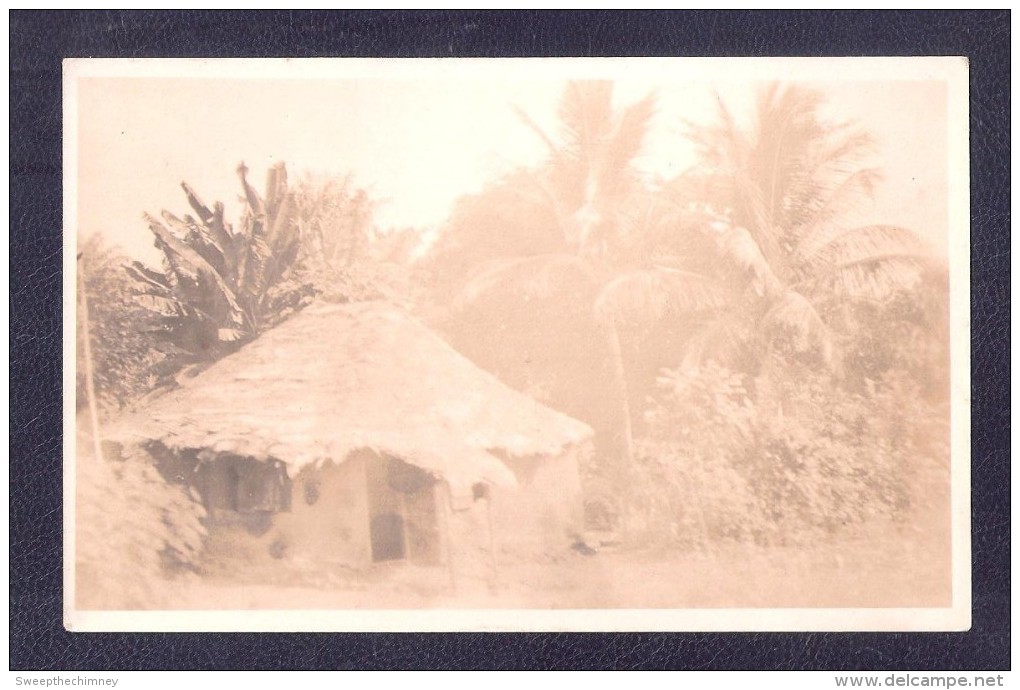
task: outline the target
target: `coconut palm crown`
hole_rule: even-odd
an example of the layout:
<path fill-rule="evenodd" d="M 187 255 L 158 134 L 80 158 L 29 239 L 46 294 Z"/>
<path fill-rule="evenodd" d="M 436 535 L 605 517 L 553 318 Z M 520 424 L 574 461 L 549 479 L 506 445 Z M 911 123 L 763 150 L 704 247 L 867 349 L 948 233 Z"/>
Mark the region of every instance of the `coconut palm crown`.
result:
<path fill-rule="evenodd" d="M 549 134 L 525 113 L 517 113 L 547 146 L 547 158 L 541 167 L 513 175 L 514 184 L 493 187 L 503 196 L 511 192 L 516 197 L 512 215 L 533 226 L 537 219 L 545 219 L 545 236 L 484 262 L 469 274 L 454 302 L 454 310 L 487 306 L 511 315 L 514 303 L 531 303 L 528 320 L 532 322 L 542 305 L 556 312 L 577 304 L 600 334 L 611 377 L 606 394 L 617 402 L 620 429 L 613 433 L 621 467 L 628 467 L 632 460 L 631 413 L 619 326 L 626 319 L 653 322 L 669 314 L 686 314 L 720 305 L 715 281 L 693 269 L 684 258 L 656 239 L 662 237 L 670 208 L 641 177 L 634 162 L 641 154 L 655 110 L 655 97 L 651 94 L 627 107 L 613 108 L 612 82 L 572 82 L 566 85 L 558 111 L 559 133 Z M 538 254 L 531 247 L 543 247 Z"/>
<path fill-rule="evenodd" d="M 699 154 L 699 164 L 669 184 L 667 193 L 690 213 L 699 217 L 697 224 L 729 268 L 722 277 L 739 290 L 740 297 L 693 340 L 686 359 L 689 363 L 756 338 L 760 353 L 819 357 L 838 371 L 839 365 L 829 324 L 856 301 L 880 301 L 915 286 L 930 259 L 925 245 L 913 231 L 889 225 L 856 225 L 851 220 L 882 178 L 874 163 L 874 141 L 853 122 L 828 122 L 823 115 L 824 97 L 819 93 L 802 87 L 772 85 L 759 92 L 752 127 L 741 128 L 720 99 L 718 122 L 711 126 L 691 126 L 688 133 Z"/>

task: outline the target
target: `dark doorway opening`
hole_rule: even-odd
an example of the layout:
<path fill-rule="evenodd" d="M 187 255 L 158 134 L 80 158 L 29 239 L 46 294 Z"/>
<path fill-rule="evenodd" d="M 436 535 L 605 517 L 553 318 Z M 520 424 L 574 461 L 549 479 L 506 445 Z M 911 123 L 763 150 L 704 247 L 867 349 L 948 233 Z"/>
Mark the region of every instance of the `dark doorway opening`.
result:
<path fill-rule="evenodd" d="M 393 513 L 383 513 L 373 517 L 370 524 L 370 533 L 373 561 L 401 560 L 406 557 L 405 548 L 404 521 L 400 515 Z"/>
<path fill-rule="evenodd" d="M 434 479 L 421 469 L 390 456 L 383 455 L 370 459 L 366 467 L 366 475 L 369 503 L 369 529 L 373 561 L 407 560 L 419 564 L 438 564 L 440 560 L 440 540 Z"/>

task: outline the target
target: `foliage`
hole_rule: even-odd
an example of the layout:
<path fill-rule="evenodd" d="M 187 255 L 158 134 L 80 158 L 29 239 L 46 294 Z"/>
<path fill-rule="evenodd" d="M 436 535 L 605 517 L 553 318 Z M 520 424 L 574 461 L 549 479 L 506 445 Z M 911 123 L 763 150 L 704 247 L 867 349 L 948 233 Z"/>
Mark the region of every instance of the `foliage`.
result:
<path fill-rule="evenodd" d="M 785 401 L 783 415 L 766 413 L 766 404 L 755 403 L 754 380 L 711 362 L 698 371 L 679 369 L 662 372 L 660 390 L 649 411 L 650 437 L 639 445 L 641 488 L 634 505 L 648 529 L 679 543 L 702 545 L 726 539 L 764 543 L 813 541 L 867 521 L 904 519 L 911 507 L 912 488 L 946 468 L 948 460 L 946 417 L 940 408 L 922 400 L 917 385 L 905 374 L 890 373 L 859 394 L 840 389 L 829 376 L 802 366 L 788 369 L 781 389 L 769 391 Z"/>
<path fill-rule="evenodd" d="M 121 268 L 128 260 L 115 249 L 107 246 L 95 235 L 80 247 L 78 270 L 84 274 L 84 288 L 87 300 L 95 382 L 98 407 L 104 414 L 113 414 L 152 390 L 157 383 L 149 370 L 160 358 L 153 350 L 146 332 L 157 325 L 150 312 L 139 305 L 133 298 L 133 282 Z M 83 325 L 79 318 L 77 345 L 76 393 L 77 405 L 81 409 L 86 404 L 85 370 L 83 363 Z"/>
<path fill-rule="evenodd" d="M 372 223 L 376 205 L 364 189 L 355 188 L 351 176 L 337 178 L 306 174 L 298 179 L 294 189 L 297 220 L 301 238 L 301 252 L 294 274 L 311 286 L 314 294 L 326 300 L 340 302 L 382 299 L 410 310 L 416 306 L 422 281 L 421 273 L 415 266 L 417 245 L 421 240 L 421 233 L 415 228 L 392 229 L 382 233 Z"/>
<path fill-rule="evenodd" d="M 553 138 L 543 131 L 523 112 L 519 112 L 523 120 L 547 145 L 549 161 L 530 181 L 542 195 L 558 221 L 551 228 L 559 231 L 567 245 L 578 255 L 604 255 L 622 228 L 621 211 L 639 183 L 632 163 L 641 153 L 655 106 L 654 96 L 650 95 L 618 112 L 612 108 L 612 83 L 604 81 L 574 81 L 566 85 L 558 112 L 560 127 L 559 137 Z"/>
<path fill-rule="evenodd" d="M 621 323 L 655 324 L 665 317 L 696 312 L 719 304 L 713 282 L 657 240 L 662 235 L 662 204 L 648 189 L 636 168 L 656 103 L 652 95 L 622 109 L 612 108 L 612 85 L 607 82 L 571 82 L 564 90 L 559 109 L 560 132 L 550 136 L 521 112 L 522 120 L 546 143 L 548 156 L 543 166 L 517 172 L 477 196 L 461 200 L 437 249 L 434 265 L 442 289 L 438 296 L 453 304 L 447 328 L 457 347 L 520 388 L 546 390 L 556 407 L 578 414 L 597 427 L 602 457 L 612 457 L 625 472 L 631 458 L 631 394 L 628 390 L 627 348 L 634 344 L 621 337 Z M 604 377 L 562 375 L 577 366 L 604 370 Z M 518 356 L 505 354 L 522 351 L 542 353 L 537 367 L 529 356 L 522 368 Z M 518 351 L 502 346 L 510 339 L 521 342 Z"/>
<path fill-rule="evenodd" d="M 747 477 L 740 474 L 729 459 L 741 454 L 753 443 L 757 415 L 747 389 L 746 377 L 711 363 L 698 370 L 669 370 L 662 372 L 658 382 L 660 396 L 646 414 L 650 434 L 637 444 L 639 483 L 630 509 L 639 511 L 638 520 L 644 531 L 689 546 L 727 538 L 744 539 L 749 533 L 749 515 L 753 514 L 756 498 Z"/>
<path fill-rule="evenodd" d="M 740 350 L 749 337 L 758 362 L 778 352 L 788 359 L 807 358 L 836 369 L 839 365 L 830 314 L 845 305 L 868 301 L 879 302 L 916 287 L 929 262 L 927 251 L 914 232 L 886 225 L 855 226 L 847 221 L 880 181 L 880 172 L 873 164 L 873 141 L 856 123 L 830 121 L 823 116 L 824 99 L 818 92 L 799 87 L 773 85 L 759 92 L 753 125 L 742 129 L 721 101 L 717 124 L 690 128 L 689 135 L 701 155 L 699 165 L 671 182 L 666 193 L 690 214 L 701 219 L 695 224 L 714 242 L 716 253 L 726 259 L 727 270 L 720 276 L 736 289 L 738 297 L 701 336 L 688 361 L 697 361 L 703 351 Z M 731 328 L 740 321 L 755 324 L 751 329 Z"/>
<path fill-rule="evenodd" d="M 77 509 L 76 556 L 78 607 L 116 609 L 157 608 L 166 604 L 163 600 L 168 573 L 196 566 L 206 532 L 202 522 L 205 514 L 201 504 L 180 487 L 166 482 L 144 454 L 131 454 L 124 458 L 110 448 L 104 449 L 107 457 L 99 460 L 83 450 L 90 446 L 79 438 L 79 456 L 77 470 Z"/>
<path fill-rule="evenodd" d="M 178 216 L 163 210 L 162 221 L 145 215 L 157 248 L 163 253 L 163 271 L 153 270 L 136 261 L 126 268 L 136 282 L 140 301 L 160 317 L 160 328 L 155 332 L 162 338 L 167 358 L 162 371 L 171 373 L 193 363 L 215 360 L 253 338 L 310 299 L 311 287 L 291 279 L 301 244 L 294 212 L 294 197 L 288 188 L 286 171 L 282 163 L 269 170 L 264 201 L 247 181 L 247 169 L 243 164 L 237 169 L 243 192 L 244 211 L 237 231 L 224 218 L 224 204 L 217 202 L 211 210 L 187 183 L 181 184 L 194 215 Z"/>
<path fill-rule="evenodd" d="M 933 265 L 922 274 L 916 289 L 898 291 L 882 302 L 866 301 L 847 304 L 832 319 L 845 335 L 842 339 L 843 365 L 847 385 L 857 390 L 865 388 L 868 380 L 878 380 L 884 376 L 898 372 L 908 377 L 919 386 L 920 392 L 925 398 L 933 402 L 949 400 L 949 320 L 947 272 L 944 266 Z"/>
<path fill-rule="evenodd" d="M 307 176 L 291 186 L 284 163 L 273 166 L 268 172 L 264 196 L 260 196 L 247 180 L 247 169 L 242 162 L 238 170 L 243 208 L 237 228 L 225 220 L 223 203 L 218 202 L 210 209 L 187 183 L 181 184 L 193 213 L 180 218 L 165 210 L 161 220 L 146 215 L 156 246 L 164 255 L 161 272 L 134 262 L 126 268 L 134 279 L 139 301 L 159 318 L 155 332 L 165 358 L 156 369 L 164 378 L 193 365 L 203 365 L 233 351 L 320 296 L 338 301 L 378 298 L 387 294 L 378 288 L 375 273 L 362 270 L 370 236 L 372 205 L 364 190 L 353 189 L 350 178 L 335 180 Z"/>
<path fill-rule="evenodd" d="M 691 170 L 657 186 L 641 178 L 635 168 L 654 108 L 653 98 L 614 112 L 609 84 L 570 84 L 560 104 L 561 132 L 550 136 L 521 115 L 547 146 L 549 158 L 541 167 L 519 171 L 458 205 L 434 256 L 444 299 L 453 307 L 446 328 L 458 348 L 511 383 L 592 424 L 601 460 L 587 480 L 602 501 L 606 486 L 630 507 L 630 520 L 674 541 L 812 539 L 867 520 L 894 519 L 907 511 L 921 466 L 938 468 L 945 448 L 903 445 L 904 428 L 942 438 L 948 387 L 946 276 L 913 231 L 880 223 L 862 226 L 857 222 L 880 178 L 873 142 L 857 123 L 829 119 L 820 93 L 796 86 L 771 86 L 760 91 L 749 125 L 741 125 L 721 102 L 717 123 L 688 128 L 699 159 Z M 611 465 L 628 456 L 638 478 L 630 495 Z M 630 418 L 649 394 L 654 401 L 648 418 Z"/>
<path fill-rule="evenodd" d="M 304 258 L 311 270 L 335 271 L 352 266 L 364 255 L 369 238 L 373 205 L 364 189 L 355 189 L 350 175 L 340 179 L 306 174 L 299 179 L 294 191 L 297 222 L 299 226 Z"/>
<path fill-rule="evenodd" d="M 764 542 L 813 539 L 864 521 L 903 517 L 921 473 L 947 458 L 944 447 L 909 446 L 908 430 L 920 428 L 936 438 L 944 434 L 946 388 L 946 285 L 918 239 L 908 230 L 881 225 L 858 227 L 845 222 L 878 181 L 878 170 L 869 165 L 872 141 L 854 124 L 825 121 L 820 94 L 806 89 L 774 86 L 760 92 L 752 127 L 742 129 L 722 104 L 718 125 L 690 130 L 702 161 L 663 190 L 680 210 L 677 238 L 699 233 L 709 240 L 717 279 L 728 287 L 729 302 L 685 341 L 680 366 L 663 374 L 648 420 L 649 439 L 642 442 L 640 506 L 654 514 L 647 524 L 672 525 L 673 538 L 711 541 L 726 538 Z M 687 243 L 696 254 L 707 246 Z"/>

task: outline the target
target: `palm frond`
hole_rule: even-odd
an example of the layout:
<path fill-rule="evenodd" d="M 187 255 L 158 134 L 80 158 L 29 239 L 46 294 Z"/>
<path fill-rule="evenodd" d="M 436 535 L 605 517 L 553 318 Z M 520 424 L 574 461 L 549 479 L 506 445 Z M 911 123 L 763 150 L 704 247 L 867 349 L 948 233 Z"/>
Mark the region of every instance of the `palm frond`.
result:
<path fill-rule="evenodd" d="M 248 335 L 244 331 L 232 328 L 218 328 L 217 332 L 218 341 L 234 343 L 243 339 Z"/>
<path fill-rule="evenodd" d="M 186 315 L 186 310 L 185 305 L 178 300 L 172 297 L 172 293 L 164 294 L 156 294 L 149 292 L 137 293 L 134 297 L 136 303 L 148 310 L 164 316 L 171 316 L 180 317 Z"/>
<path fill-rule="evenodd" d="M 553 186 L 564 201 L 564 206 L 570 210 L 568 216 L 575 215 L 582 218 L 593 218 L 600 215 L 599 201 L 607 193 L 603 188 L 603 157 L 613 129 L 612 94 L 612 83 L 604 81 L 571 81 L 566 87 L 560 103 L 559 114 L 561 133 L 549 173 Z M 579 232 L 583 242 L 590 233 L 583 229 Z"/>
<path fill-rule="evenodd" d="M 720 250 L 745 276 L 750 278 L 752 290 L 761 298 L 775 293 L 779 290 L 782 283 L 775 274 L 772 263 L 768 260 L 759 244 L 748 229 L 738 226 L 729 225 L 721 228 L 716 232 L 715 237 Z"/>
<path fill-rule="evenodd" d="M 564 135 L 564 143 L 558 148 L 573 152 L 583 161 L 585 168 L 591 168 L 589 154 L 596 150 L 600 137 L 605 136 L 610 130 L 612 111 L 611 105 L 612 93 L 612 81 L 572 81 L 568 83 L 561 100 L 558 112 L 559 118 Z"/>
<path fill-rule="evenodd" d="M 243 262 L 244 271 L 238 276 L 238 292 L 245 295 L 255 303 L 260 298 L 266 288 L 269 264 L 273 252 L 262 235 L 253 235 L 247 244 Z"/>
<path fill-rule="evenodd" d="M 656 98 L 654 94 L 649 94 L 641 100 L 625 109 L 612 133 L 606 138 L 599 156 L 599 180 L 600 188 L 605 194 L 616 195 L 623 193 L 634 159 L 641 154 L 655 110 Z"/>
<path fill-rule="evenodd" d="M 299 240 L 299 236 L 294 215 L 294 205 L 293 194 L 282 194 L 276 202 L 273 215 L 269 216 L 271 220 L 267 235 L 267 243 L 277 258 L 284 264 L 289 264 L 293 259 L 294 251 Z"/>
<path fill-rule="evenodd" d="M 804 295 L 789 289 L 777 300 L 761 319 L 761 331 L 772 349 L 784 354 L 799 355 L 814 353 L 819 354 L 827 364 L 832 361 L 834 338 L 814 306 Z"/>
<path fill-rule="evenodd" d="M 534 119 L 518 106 L 514 105 L 512 107 L 515 114 L 521 121 L 524 125 L 530 129 L 539 137 L 549 150 L 550 154 L 555 155 L 558 148 L 556 144 L 550 137 L 534 120 Z"/>
<path fill-rule="evenodd" d="M 465 285 L 455 303 L 455 311 L 477 302 L 487 295 L 497 291 L 512 291 L 531 297 L 547 297 L 564 285 L 591 287 L 596 280 L 590 264 L 572 255 L 564 254 L 546 254 L 533 256 L 498 260 L 491 262 L 475 272 Z"/>
<path fill-rule="evenodd" d="M 882 172 L 874 167 L 857 169 L 837 182 L 813 181 L 809 186 L 806 205 L 801 209 L 797 209 L 809 222 L 809 230 L 806 236 L 810 238 L 810 231 L 830 222 L 833 218 L 852 210 L 864 199 L 872 198 L 878 185 L 883 178 Z"/>
<path fill-rule="evenodd" d="M 728 170 L 744 167 L 753 148 L 750 140 L 743 130 L 738 126 L 735 118 L 719 94 L 715 93 L 715 100 L 718 124 L 699 123 L 683 119 L 682 125 L 685 138 L 693 144 L 701 161 L 701 168 L 722 168 Z"/>
<path fill-rule="evenodd" d="M 928 254 L 923 243 L 915 233 L 902 227 L 886 225 L 871 225 L 852 228 L 841 233 L 826 244 L 822 251 L 825 259 L 830 263 L 837 265 L 843 265 L 860 260 L 887 254 L 902 254 L 919 256 Z"/>
<path fill-rule="evenodd" d="M 770 266 L 773 273 L 781 277 L 786 275 L 786 262 L 780 245 L 782 228 L 778 226 L 765 189 L 746 169 L 739 169 L 734 172 L 734 186 L 736 201 L 735 221 L 747 229 Z"/>
<path fill-rule="evenodd" d="M 287 194 L 288 190 L 286 166 L 281 162 L 270 167 L 267 173 L 267 177 L 265 190 L 264 211 L 268 217 L 272 217 L 276 215 L 278 206 L 283 200 Z"/>
<path fill-rule="evenodd" d="M 838 265 L 833 272 L 830 279 L 830 289 L 834 295 L 848 299 L 882 301 L 899 292 L 912 290 L 920 283 L 922 276 L 929 264 L 927 257 L 911 254 L 883 254 L 869 257 Z"/>
<path fill-rule="evenodd" d="M 812 149 L 825 132 L 817 117 L 817 111 L 822 99 L 818 93 L 803 88 L 773 85 L 759 93 L 754 145 L 749 153 L 747 167 L 748 175 L 761 192 L 764 210 L 772 227 L 785 228 L 788 224 L 785 212 L 788 200 L 799 195 L 799 188 L 809 172 L 807 163 Z"/>
<path fill-rule="evenodd" d="M 215 203 L 212 210 L 203 202 L 197 193 L 185 180 L 179 184 L 184 192 L 190 206 L 196 213 L 201 224 L 191 223 L 196 226 L 195 231 L 203 235 L 205 243 L 214 247 L 221 253 L 228 273 L 236 262 L 231 250 L 233 244 L 229 227 L 224 221 L 224 206 L 221 201 Z M 163 215 L 167 217 L 168 212 L 164 210 Z"/>
<path fill-rule="evenodd" d="M 725 148 L 732 152 L 739 153 L 735 160 L 739 163 L 741 155 L 750 149 L 750 142 L 738 125 L 735 118 L 718 93 L 716 95 L 716 104 L 719 117 L 722 123 L 723 143 Z"/>
<path fill-rule="evenodd" d="M 182 181 L 180 185 L 186 196 L 188 203 L 198 216 L 203 223 L 209 223 L 214 219 L 214 214 L 204 203 L 200 198 L 195 190 L 186 182 Z"/>
<path fill-rule="evenodd" d="M 812 161 L 815 167 L 838 166 L 851 162 L 855 163 L 870 156 L 875 148 L 875 141 L 872 135 L 865 130 L 861 129 L 858 123 L 851 121 L 834 124 L 830 126 L 829 135 L 825 141 L 820 141 Z"/>
<path fill-rule="evenodd" d="M 703 274 L 659 265 L 654 265 L 625 272 L 608 282 L 600 291 L 594 303 L 594 313 L 599 321 L 629 319 L 652 322 L 668 317 L 678 317 L 689 316 L 720 308 L 726 303 L 726 298 L 718 283 Z"/>
<path fill-rule="evenodd" d="M 680 369 L 689 370 L 702 366 L 706 362 L 711 360 L 726 365 L 731 365 L 732 361 L 740 358 L 742 351 L 747 348 L 753 337 L 749 321 L 744 313 L 739 310 L 726 310 L 697 330 L 686 343 Z"/>

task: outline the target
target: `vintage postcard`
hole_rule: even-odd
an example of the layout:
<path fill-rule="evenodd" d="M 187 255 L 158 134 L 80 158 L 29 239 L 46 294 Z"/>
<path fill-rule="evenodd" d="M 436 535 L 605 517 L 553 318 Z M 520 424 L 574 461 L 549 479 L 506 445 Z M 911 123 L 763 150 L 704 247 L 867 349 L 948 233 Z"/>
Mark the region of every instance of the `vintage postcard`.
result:
<path fill-rule="evenodd" d="M 65 625 L 73 631 L 559 631 L 962 630 L 970 627 L 968 67 L 964 58 L 688 59 L 465 59 L 461 60 L 67 60 L 64 65 Z"/>

